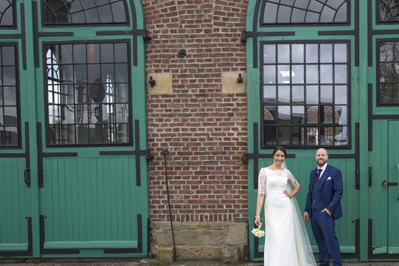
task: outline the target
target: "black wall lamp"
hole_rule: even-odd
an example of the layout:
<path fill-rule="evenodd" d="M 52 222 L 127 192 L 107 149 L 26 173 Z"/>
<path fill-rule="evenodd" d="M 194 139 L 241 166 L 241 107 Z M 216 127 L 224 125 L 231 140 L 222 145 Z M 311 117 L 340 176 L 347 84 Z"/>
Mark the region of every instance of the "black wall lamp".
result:
<path fill-rule="evenodd" d="M 237 84 L 238 83 L 242 83 L 243 81 L 242 75 L 240 74 L 238 74 Z"/>
<path fill-rule="evenodd" d="M 182 49 L 178 51 L 178 57 L 181 58 L 185 57 L 187 54 L 185 49 Z"/>
<path fill-rule="evenodd" d="M 153 79 L 151 75 L 149 78 L 149 84 L 152 86 L 150 87 L 154 87 L 156 85 L 156 81 L 154 80 Z"/>

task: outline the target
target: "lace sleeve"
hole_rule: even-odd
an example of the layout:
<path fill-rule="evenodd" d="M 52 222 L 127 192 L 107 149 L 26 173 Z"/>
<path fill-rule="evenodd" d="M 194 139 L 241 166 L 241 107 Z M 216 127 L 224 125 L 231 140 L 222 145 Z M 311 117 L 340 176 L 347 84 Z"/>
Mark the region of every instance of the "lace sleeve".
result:
<path fill-rule="evenodd" d="M 293 187 L 295 188 L 299 186 L 299 184 L 291 172 L 287 169 L 288 175 L 288 181 L 292 186 Z"/>
<path fill-rule="evenodd" d="M 258 194 L 266 194 L 266 172 L 263 167 L 259 173 L 258 180 Z"/>

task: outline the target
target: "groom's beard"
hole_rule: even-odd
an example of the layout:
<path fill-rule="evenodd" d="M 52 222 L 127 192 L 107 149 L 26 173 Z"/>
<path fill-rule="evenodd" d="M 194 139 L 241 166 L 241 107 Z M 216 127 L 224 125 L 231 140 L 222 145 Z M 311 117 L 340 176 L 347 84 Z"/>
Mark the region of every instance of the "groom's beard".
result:
<path fill-rule="evenodd" d="M 321 167 L 325 165 L 327 161 L 317 161 L 317 164 Z"/>

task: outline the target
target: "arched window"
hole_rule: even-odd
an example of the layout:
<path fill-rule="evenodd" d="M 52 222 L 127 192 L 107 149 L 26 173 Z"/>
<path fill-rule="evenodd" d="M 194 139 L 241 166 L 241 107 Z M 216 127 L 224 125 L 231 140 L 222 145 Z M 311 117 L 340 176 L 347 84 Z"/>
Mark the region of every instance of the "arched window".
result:
<path fill-rule="evenodd" d="M 262 17 L 262 23 L 266 25 L 275 24 L 319 24 L 326 23 L 331 24 L 344 23 L 348 23 L 348 5 L 349 5 L 347 0 L 298 0 L 294 1 L 290 0 L 265 0 Z"/>
<path fill-rule="evenodd" d="M 0 27 L 8 27 L 13 26 L 15 25 L 14 20 L 15 15 L 14 14 L 14 0 L 4 0 L 0 1 Z"/>
<path fill-rule="evenodd" d="M 119 0 L 93 0 L 89 1 L 79 0 L 43 0 L 43 17 L 44 25 L 50 26 L 51 25 L 61 25 L 70 24 L 74 25 L 85 24 L 126 24 L 128 20 L 127 9 L 125 5 L 125 1 Z"/>

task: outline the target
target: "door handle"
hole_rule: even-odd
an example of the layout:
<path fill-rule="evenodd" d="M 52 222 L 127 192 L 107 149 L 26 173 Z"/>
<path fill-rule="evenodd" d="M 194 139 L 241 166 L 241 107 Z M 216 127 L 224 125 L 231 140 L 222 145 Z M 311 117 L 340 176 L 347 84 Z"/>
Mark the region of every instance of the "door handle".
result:
<path fill-rule="evenodd" d="M 24 172 L 24 179 L 27 186 L 27 187 L 31 187 L 30 171 L 30 169 L 26 169 Z"/>

